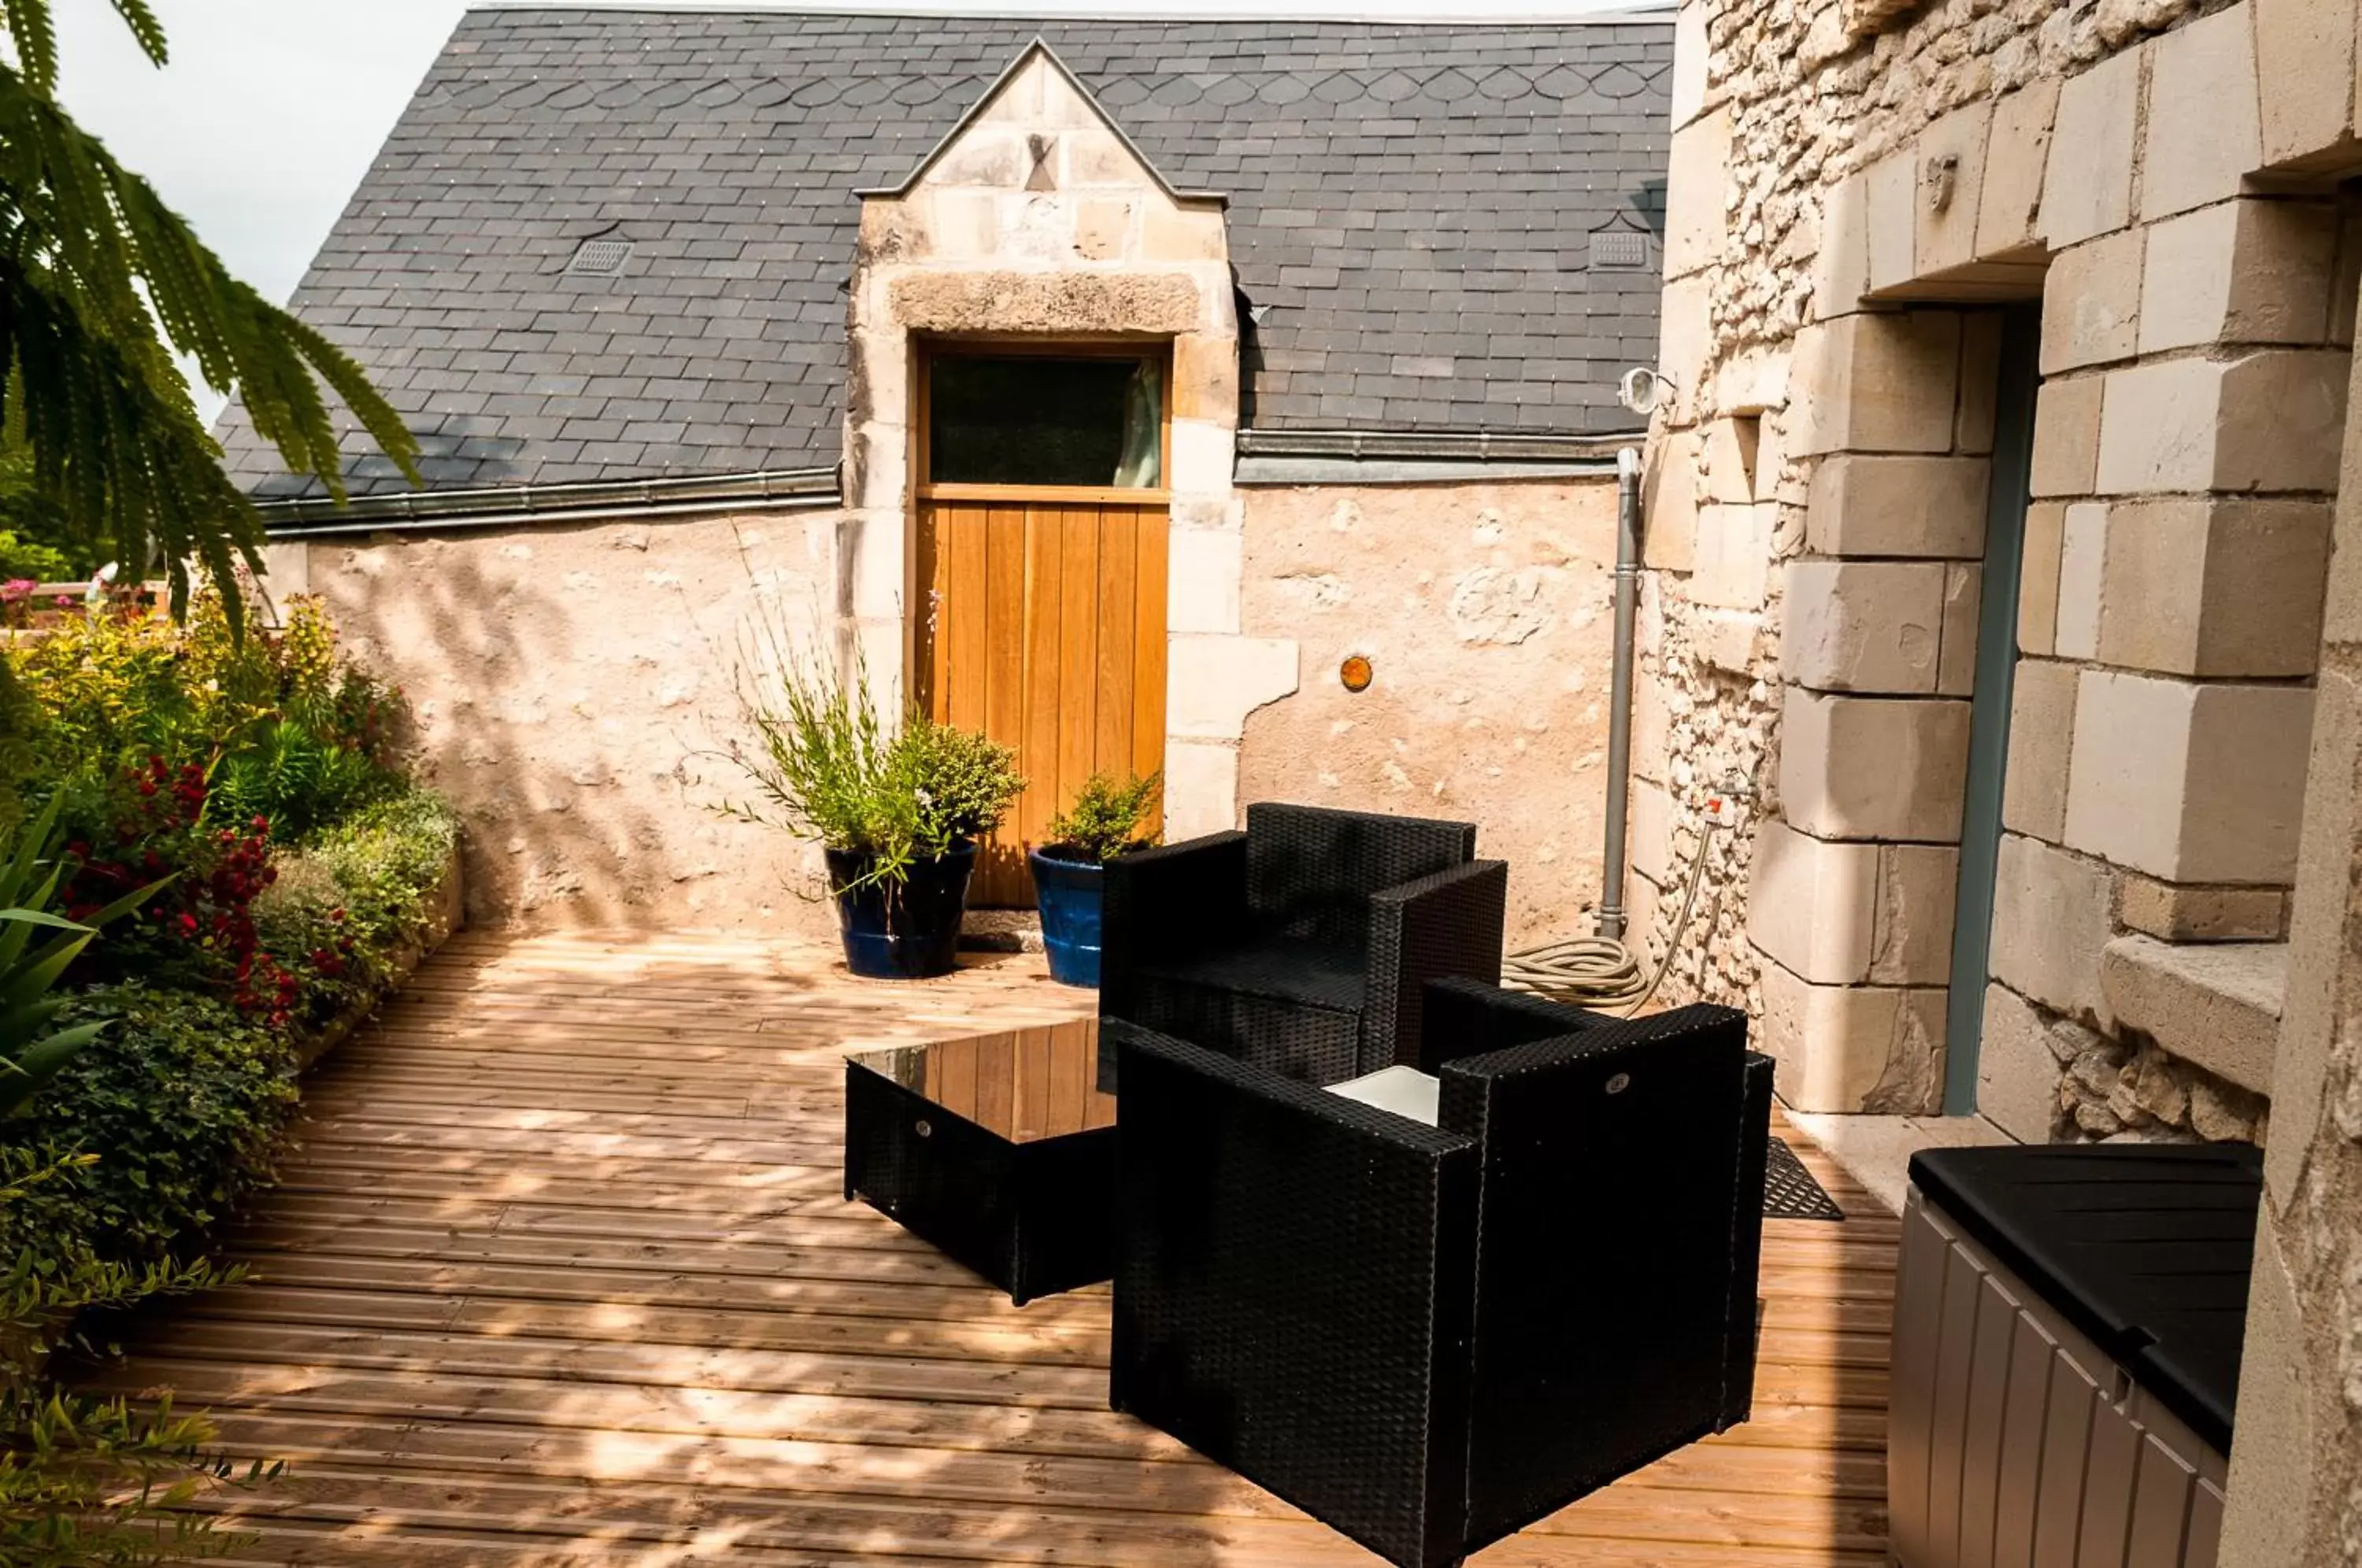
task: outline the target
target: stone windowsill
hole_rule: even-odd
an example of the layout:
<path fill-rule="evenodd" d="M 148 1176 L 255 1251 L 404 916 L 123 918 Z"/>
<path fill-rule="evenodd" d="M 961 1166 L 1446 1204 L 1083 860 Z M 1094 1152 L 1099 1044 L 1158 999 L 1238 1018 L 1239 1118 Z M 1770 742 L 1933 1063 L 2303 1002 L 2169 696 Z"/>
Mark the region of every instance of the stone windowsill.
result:
<path fill-rule="evenodd" d="M 2109 942 L 2102 955 L 2100 983 L 2108 1006 L 2121 1026 L 2149 1035 L 2164 1051 L 2244 1088 L 2268 1096 L 2280 1014 L 2286 989 L 2287 946 L 2284 943 L 2172 944 L 2133 933 Z"/>

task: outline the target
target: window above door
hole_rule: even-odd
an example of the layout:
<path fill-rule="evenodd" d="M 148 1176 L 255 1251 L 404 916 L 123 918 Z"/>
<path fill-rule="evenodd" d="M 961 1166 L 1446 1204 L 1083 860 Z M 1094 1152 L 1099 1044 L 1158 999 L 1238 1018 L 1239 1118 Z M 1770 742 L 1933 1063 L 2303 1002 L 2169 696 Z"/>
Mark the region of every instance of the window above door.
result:
<path fill-rule="evenodd" d="M 922 383 L 922 493 L 944 498 L 983 491 L 1120 491 L 1135 499 L 1164 491 L 1166 459 L 1166 348 L 996 345 L 934 348 L 926 355 Z"/>

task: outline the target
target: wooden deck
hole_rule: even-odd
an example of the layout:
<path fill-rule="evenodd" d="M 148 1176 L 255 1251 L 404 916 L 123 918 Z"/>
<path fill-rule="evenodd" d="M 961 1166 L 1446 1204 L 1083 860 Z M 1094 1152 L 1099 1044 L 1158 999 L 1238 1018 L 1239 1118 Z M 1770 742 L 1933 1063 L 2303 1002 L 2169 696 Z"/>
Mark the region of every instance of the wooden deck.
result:
<path fill-rule="evenodd" d="M 106 1381 L 214 1408 L 233 1450 L 289 1460 L 287 1478 L 235 1504 L 256 1540 L 232 1562 L 451 1568 L 463 1564 L 1068 1563 L 1125 1568 L 1370 1564 L 1372 1556 L 1104 1404 L 1105 1286 L 1018 1308 L 839 1191 L 840 1056 L 845 1050 L 1073 1015 L 1078 997 L 1041 978 L 1037 960 L 1007 959 L 923 986 L 854 983 L 822 955 L 724 940 L 468 937 L 425 966 L 403 999 L 310 1080 L 303 1148 L 237 1243 L 259 1282 L 178 1308 Z M 1808 1146 L 1804 1157 L 1856 1219 L 1770 1224 L 1762 1275 L 1769 1306 L 1754 1421 L 1670 1458 L 1481 1555 L 1486 1567 L 1727 1568 L 1882 1564 L 1884 1371 L 1896 1224 Z"/>

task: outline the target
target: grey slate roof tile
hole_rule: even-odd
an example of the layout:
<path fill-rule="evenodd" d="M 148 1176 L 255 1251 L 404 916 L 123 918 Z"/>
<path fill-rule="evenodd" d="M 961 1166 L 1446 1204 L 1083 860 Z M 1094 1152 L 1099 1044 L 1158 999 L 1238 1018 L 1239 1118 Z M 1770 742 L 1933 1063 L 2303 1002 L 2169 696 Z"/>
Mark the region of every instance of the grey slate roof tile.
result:
<path fill-rule="evenodd" d="M 1671 14 L 1617 22 L 1417 25 L 1305 20 L 1174 21 L 498 8 L 468 13 L 340 218 L 295 298 L 295 309 L 355 354 L 420 436 L 430 485 L 462 486 L 824 466 L 836 458 L 857 188 L 899 183 L 1033 38 L 1043 37 L 1171 182 L 1227 193 L 1234 268 L 1248 303 L 1271 307 L 1249 336 L 1245 413 L 1256 427 L 1578 432 L 1624 427 L 1612 378 L 1654 351 L 1659 247 L 1648 271 L 1588 273 L 1588 234 L 1611 223 L 1661 235 L 1672 57 Z M 317 485 L 285 475 L 234 403 L 222 430 L 234 471 L 260 497 L 314 493 Z M 567 274 L 568 259 L 593 236 L 634 246 L 621 276 Z M 403 481 L 356 437 L 348 469 L 357 491 L 401 489 Z"/>

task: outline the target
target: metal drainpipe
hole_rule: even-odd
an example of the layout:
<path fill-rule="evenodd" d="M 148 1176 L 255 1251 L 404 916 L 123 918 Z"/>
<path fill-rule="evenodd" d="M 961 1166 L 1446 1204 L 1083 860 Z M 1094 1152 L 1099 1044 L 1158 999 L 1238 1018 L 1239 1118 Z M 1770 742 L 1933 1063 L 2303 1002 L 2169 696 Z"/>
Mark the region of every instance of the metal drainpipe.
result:
<path fill-rule="evenodd" d="M 1615 570 L 1615 613 L 1607 767 L 1608 773 L 1602 898 L 1597 919 L 1597 935 L 1620 942 L 1627 924 L 1624 893 L 1635 631 L 1641 515 L 1640 485 L 1641 463 L 1639 452 L 1628 447 L 1617 452 L 1618 502 L 1617 551 Z"/>

